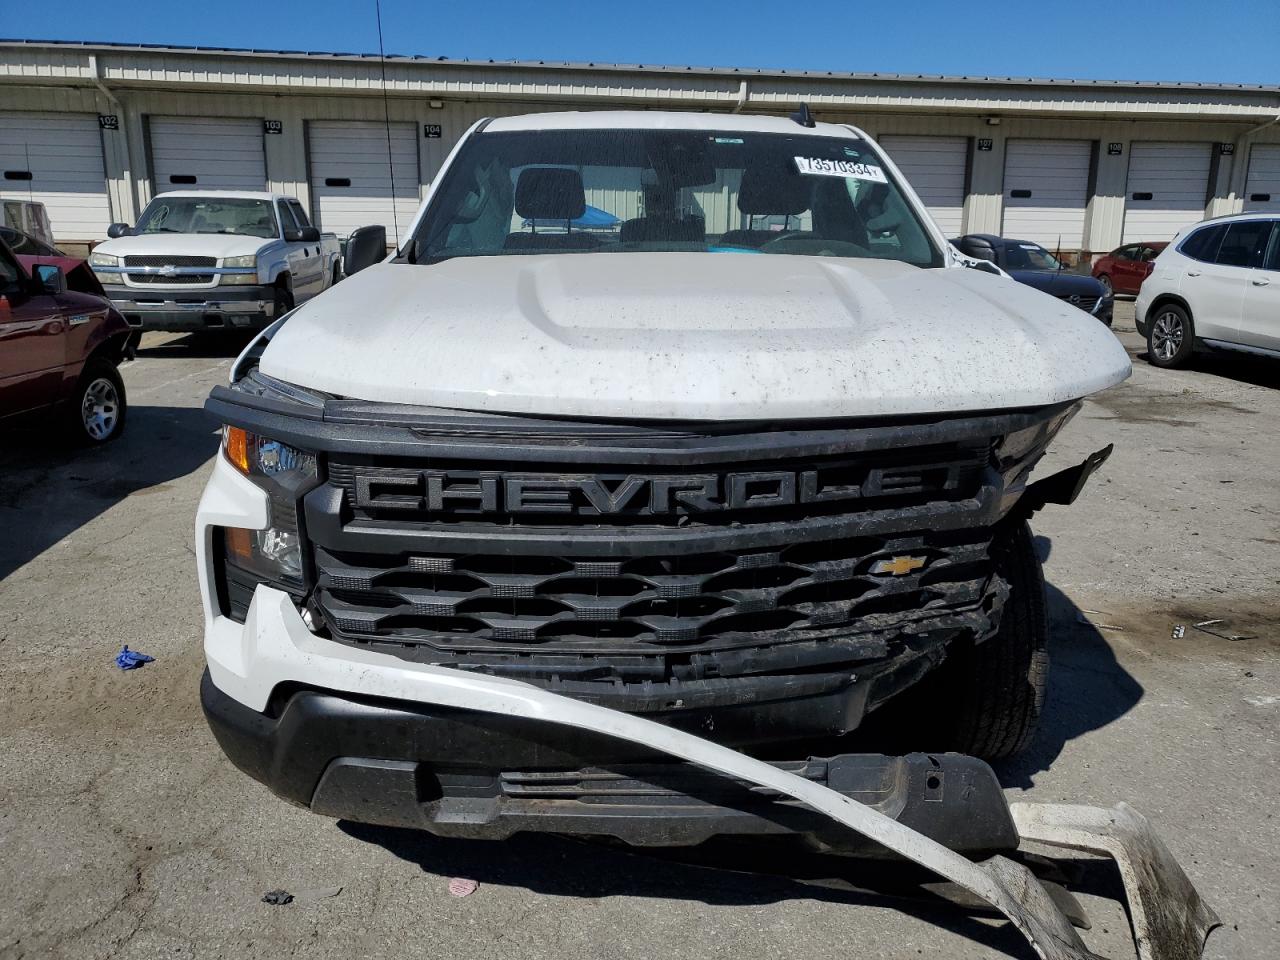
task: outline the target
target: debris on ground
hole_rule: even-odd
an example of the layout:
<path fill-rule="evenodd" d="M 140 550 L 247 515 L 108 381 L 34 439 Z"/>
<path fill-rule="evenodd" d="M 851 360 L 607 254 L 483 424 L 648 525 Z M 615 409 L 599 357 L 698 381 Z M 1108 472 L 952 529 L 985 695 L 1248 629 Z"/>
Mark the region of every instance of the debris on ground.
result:
<path fill-rule="evenodd" d="M 1258 639 L 1256 634 L 1239 634 L 1231 630 L 1231 625 L 1229 621 L 1224 619 L 1212 619 L 1193 624 L 1194 628 L 1202 632 L 1230 641 L 1236 641 Z"/>
<path fill-rule="evenodd" d="M 1174 626 L 1172 630 L 1171 639 L 1182 639 L 1185 635 L 1185 625 L 1178 624 Z"/>
<path fill-rule="evenodd" d="M 1081 611 L 1077 616 L 1077 622 L 1084 625 L 1091 626 L 1097 629 L 1114 631 L 1119 632 L 1125 632 L 1125 628 L 1118 625 L 1109 624 L 1091 620 L 1089 615 L 1098 615 L 1099 611 Z"/>
<path fill-rule="evenodd" d="M 310 888 L 297 891 L 292 898 L 301 903 L 331 898 L 340 894 L 343 890 L 343 886 L 333 886 L 329 887 Z"/>
<path fill-rule="evenodd" d="M 274 906 L 288 905 L 294 901 L 294 896 L 288 892 L 282 889 L 277 889 L 268 892 L 262 896 L 261 902 Z"/>
<path fill-rule="evenodd" d="M 115 658 L 116 665 L 123 670 L 139 669 L 145 663 L 153 662 L 155 658 L 137 651 L 131 651 L 126 644 Z"/>
<path fill-rule="evenodd" d="M 475 892 L 478 887 L 478 882 L 472 879 L 464 878 L 451 878 L 448 884 L 449 893 L 456 897 L 465 897 Z"/>

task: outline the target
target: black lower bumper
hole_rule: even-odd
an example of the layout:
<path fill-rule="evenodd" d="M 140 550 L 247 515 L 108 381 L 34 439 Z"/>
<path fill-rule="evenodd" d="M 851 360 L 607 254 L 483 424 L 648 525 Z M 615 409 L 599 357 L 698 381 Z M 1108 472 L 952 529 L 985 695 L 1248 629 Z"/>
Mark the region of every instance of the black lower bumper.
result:
<path fill-rule="evenodd" d="M 637 846 L 685 846 L 723 835 L 807 834 L 818 843 L 853 852 L 875 853 L 870 843 L 796 803 L 616 739 L 556 724 L 418 704 L 354 698 L 323 691 L 299 690 L 280 700 L 269 716 L 249 709 L 220 691 L 205 672 L 201 692 L 205 714 L 219 744 L 237 766 L 281 796 L 321 814 L 360 822 L 424 829 L 442 836 L 497 839 L 522 831 L 613 837 Z M 1014 849 L 1019 839 L 991 768 L 973 758 L 953 754 L 893 756 L 848 754 L 826 758 L 775 761 L 778 765 L 855 798 L 954 849 L 972 853 Z"/>

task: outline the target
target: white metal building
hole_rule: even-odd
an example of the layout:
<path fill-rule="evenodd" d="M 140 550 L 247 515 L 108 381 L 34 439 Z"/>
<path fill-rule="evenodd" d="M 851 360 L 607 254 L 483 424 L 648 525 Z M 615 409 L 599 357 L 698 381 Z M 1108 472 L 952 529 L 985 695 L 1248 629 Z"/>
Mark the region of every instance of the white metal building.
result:
<path fill-rule="evenodd" d="M 1280 210 L 1280 87 L 923 76 L 576 63 L 464 61 L 419 57 L 388 57 L 384 108 L 381 61 L 375 56 L 98 44 L 0 41 L 0 198 L 32 198 L 46 203 L 58 242 L 75 249 L 102 240 L 111 221 L 133 222 L 154 193 L 183 186 L 272 189 L 296 195 L 322 227 L 344 235 L 358 224 L 384 222 L 391 238 L 404 229 L 452 144 L 479 117 L 552 110 L 632 107 L 700 111 L 788 113 L 803 100 L 823 120 L 855 123 L 877 138 L 903 169 L 947 233 L 987 232 L 1027 238 L 1068 251 L 1104 252 L 1124 242 L 1164 238 L 1200 218 L 1248 209 Z M 716 191 L 709 188 L 704 205 L 715 206 Z"/>

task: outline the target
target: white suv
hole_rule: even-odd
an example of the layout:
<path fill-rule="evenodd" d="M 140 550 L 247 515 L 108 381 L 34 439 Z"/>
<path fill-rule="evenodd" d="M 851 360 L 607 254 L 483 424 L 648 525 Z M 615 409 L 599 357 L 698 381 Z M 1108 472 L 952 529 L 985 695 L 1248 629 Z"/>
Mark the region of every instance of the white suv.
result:
<path fill-rule="evenodd" d="M 1137 331 L 1147 338 L 1149 362 L 1160 367 L 1176 367 L 1186 362 L 1196 348 L 1217 348 L 1280 357 L 1280 217 L 1261 213 L 1226 216 L 1199 224 L 1180 234 L 1157 258 L 1151 275 L 1143 282 L 1136 304 Z"/>

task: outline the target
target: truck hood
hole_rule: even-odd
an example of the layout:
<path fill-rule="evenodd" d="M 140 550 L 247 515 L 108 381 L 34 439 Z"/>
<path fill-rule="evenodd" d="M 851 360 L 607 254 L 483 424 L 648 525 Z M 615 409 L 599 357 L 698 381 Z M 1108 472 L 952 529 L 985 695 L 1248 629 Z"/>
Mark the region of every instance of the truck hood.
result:
<path fill-rule="evenodd" d="M 365 270 L 300 308 L 277 332 L 259 361 L 262 372 L 284 381 L 355 399 L 499 412 L 602 418 L 713 420 L 894 416 L 1036 406 L 1082 397 L 1123 381 L 1131 371 L 1128 356 L 1110 330 L 1084 312 L 1012 280 L 965 268 L 923 269 L 893 261 L 770 255 L 689 253 L 598 253 L 460 258 L 429 266 L 386 263 Z"/>
<path fill-rule="evenodd" d="M 253 255 L 272 240 L 263 238 L 239 235 L 161 233 L 126 237 L 109 240 L 95 247 L 93 252 L 116 256 L 139 255 L 200 256 L 222 258 Z"/>

